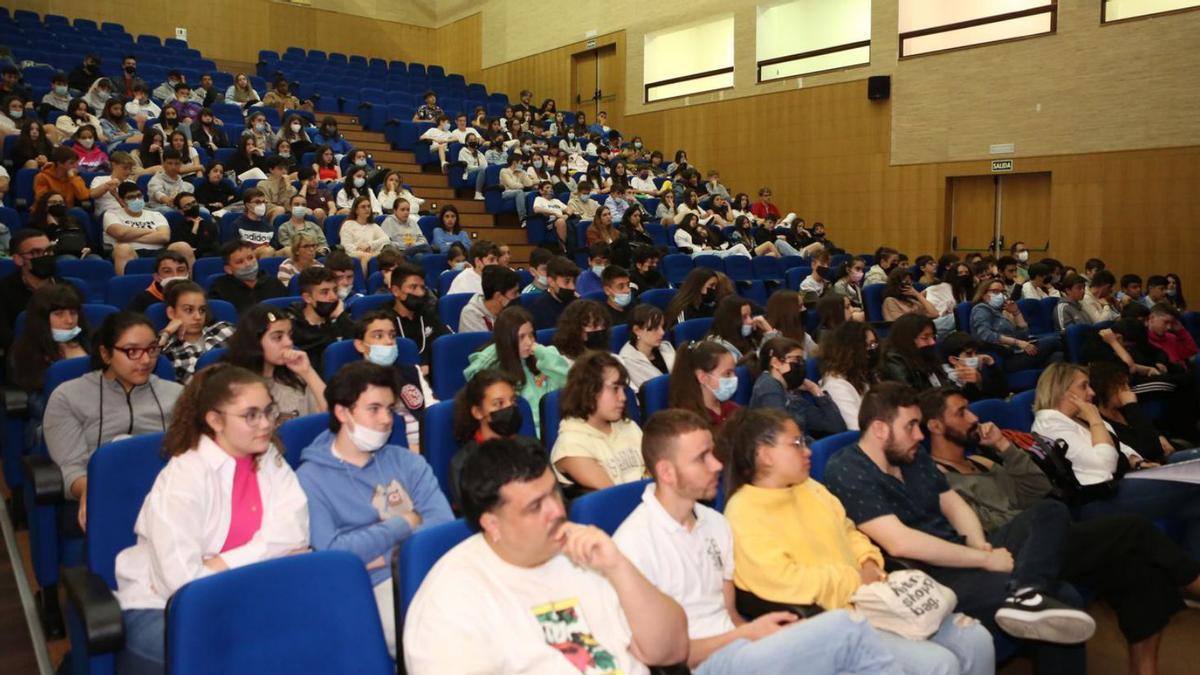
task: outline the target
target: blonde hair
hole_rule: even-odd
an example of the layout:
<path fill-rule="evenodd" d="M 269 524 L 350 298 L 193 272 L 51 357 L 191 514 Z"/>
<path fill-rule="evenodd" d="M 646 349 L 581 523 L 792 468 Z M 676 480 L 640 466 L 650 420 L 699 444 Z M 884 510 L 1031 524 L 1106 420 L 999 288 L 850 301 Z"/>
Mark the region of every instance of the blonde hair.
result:
<path fill-rule="evenodd" d="M 1034 401 L 1034 411 L 1057 408 L 1077 374 L 1088 375 L 1088 371 L 1084 367 L 1077 364 L 1064 362 L 1050 363 L 1038 379 Z"/>

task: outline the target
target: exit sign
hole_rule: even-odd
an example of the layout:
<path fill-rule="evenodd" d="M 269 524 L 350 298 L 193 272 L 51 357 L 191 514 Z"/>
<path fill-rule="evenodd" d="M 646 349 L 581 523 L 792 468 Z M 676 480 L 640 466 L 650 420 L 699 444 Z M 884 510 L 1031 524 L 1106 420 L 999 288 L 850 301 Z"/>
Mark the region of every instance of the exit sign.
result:
<path fill-rule="evenodd" d="M 1000 172 L 1012 172 L 1014 165 L 1013 160 L 1009 159 L 1005 159 L 1001 160 L 991 160 L 991 172 L 995 173 Z"/>

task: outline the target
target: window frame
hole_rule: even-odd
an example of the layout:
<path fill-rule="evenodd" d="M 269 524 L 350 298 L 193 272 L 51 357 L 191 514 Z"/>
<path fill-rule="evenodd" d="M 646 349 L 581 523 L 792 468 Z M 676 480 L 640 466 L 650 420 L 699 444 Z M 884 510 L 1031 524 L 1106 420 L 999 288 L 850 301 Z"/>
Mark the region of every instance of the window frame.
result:
<path fill-rule="evenodd" d="M 1148 13 L 1135 16 L 1109 20 L 1106 17 L 1108 0 L 1099 0 L 1100 4 L 1100 26 L 1119 24 L 1127 22 L 1186 13 L 1191 12 L 1200 11 L 1200 2 L 1193 6 Z"/>
<path fill-rule="evenodd" d="M 644 104 L 653 104 L 689 96 L 694 96 L 732 89 L 734 85 L 725 86 L 666 97 L 651 99 L 650 92 L 652 88 L 664 86 L 726 74 L 735 74 L 735 66 L 727 67 L 648 83 L 644 83 Z"/>
<path fill-rule="evenodd" d="M 1058 6 L 1060 0 L 1051 0 L 1045 5 L 1019 10 L 905 32 L 898 32 L 898 58 L 902 60 L 1010 42 L 1057 34 Z M 923 52 L 916 54 L 905 54 L 905 42 L 910 39 L 970 28 L 1043 14 L 1051 14 L 1049 31 L 1016 37 L 1006 38 Z"/>
<path fill-rule="evenodd" d="M 831 72 L 854 69 L 870 65 L 870 56 L 866 62 L 861 63 L 809 71 L 771 78 L 764 80 L 762 73 L 764 67 L 845 51 L 864 48 L 870 48 L 872 42 L 869 38 L 866 40 L 807 51 L 756 61 L 756 84 L 761 84 Z"/>

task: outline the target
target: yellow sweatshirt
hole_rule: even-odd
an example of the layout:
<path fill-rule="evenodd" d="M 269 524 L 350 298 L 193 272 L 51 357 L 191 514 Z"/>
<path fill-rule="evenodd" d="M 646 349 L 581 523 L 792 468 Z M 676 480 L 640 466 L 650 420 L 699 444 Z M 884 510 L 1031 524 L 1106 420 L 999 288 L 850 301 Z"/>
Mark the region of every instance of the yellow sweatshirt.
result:
<path fill-rule="evenodd" d="M 867 561 L 873 561 L 883 568 L 882 553 L 849 520 L 840 501 L 817 482 L 811 479 L 787 489 L 766 489 L 748 485 L 739 489 L 728 502 L 724 513 L 734 533 L 734 584 L 766 600 L 799 604 L 816 604 L 826 609 L 845 608 L 855 590 L 861 585 L 860 566 Z"/>

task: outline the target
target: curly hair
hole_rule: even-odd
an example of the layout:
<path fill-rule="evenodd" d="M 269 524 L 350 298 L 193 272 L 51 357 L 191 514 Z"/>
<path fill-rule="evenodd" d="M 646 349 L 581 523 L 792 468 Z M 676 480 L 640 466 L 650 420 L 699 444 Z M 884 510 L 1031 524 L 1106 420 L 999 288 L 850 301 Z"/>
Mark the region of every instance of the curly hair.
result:
<path fill-rule="evenodd" d="M 848 381 L 860 393 L 864 393 L 875 378 L 870 368 L 866 344 L 867 335 L 874 332 L 866 323 L 854 321 L 847 321 L 824 335 L 820 345 L 823 374 L 840 376 Z"/>
<path fill-rule="evenodd" d="M 602 393 L 608 369 L 612 369 L 617 372 L 619 384 L 624 387 L 629 383 L 628 373 L 621 361 L 614 355 L 608 352 L 590 351 L 577 360 L 571 368 L 560 398 L 561 418 L 578 418 L 586 420 L 597 411 L 597 398 Z M 622 419 L 627 418 L 623 412 Z"/>
<path fill-rule="evenodd" d="M 586 343 L 585 329 L 589 326 L 601 325 L 605 336 L 605 345 L 608 345 L 608 337 L 611 326 L 611 316 L 602 304 L 595 301 L 580 299 L 569 304 L 563 311 L 557 323 L 554 341 L 554 345 L 562 355 L 575 360 L 589 349 Z"/>
<path fill-rule="evenodd" d="M 189 381 L 180 395 L 175 405 L 170 425 L 162 441 L 162 452 L 164 457 L 178 456 L 196 447 L 203 435 L 211 435 L 215 432 L 208 424 L 206 416 L 209 411 L 218 410 L 238 395 L 241 388 L 258 385 L 267 388 L 266 379 L 244 368 L 226 363 L 219 363 L 197 371 Z M 273 432 L 271 441 L 277 448 L 283 448 L 282 443 Z"/>
<path fill-rule="evenodd" d="M 721 461 L 726 464 L 726 491 L 727 499 L 743 486 L 752 483 L 757 470 L 757 452 L 760 447 L 774 443 L 788 421 L 794 422 L 794 418 L 784 410 L 769 408 L 747 408 L 739 408 L 719 431 L 715 446 L 721 451 Z"/>
<path fill-rule="evenodd" d="M 270 328 L 271 324 L 280 321 L 291 321 L 291 317 L 282 310 L 268 305 L 259 304 L 248 309 L 241 315 L 234 333 L 227 342 L 227 350 L 224 361 L 261 375 L 265 368 L 265 363 L 262 339 Z M 306 385 L 290 368 L 276 366 L 273 370 L 273 379 L 289 387 L 304 390 Z"/>

